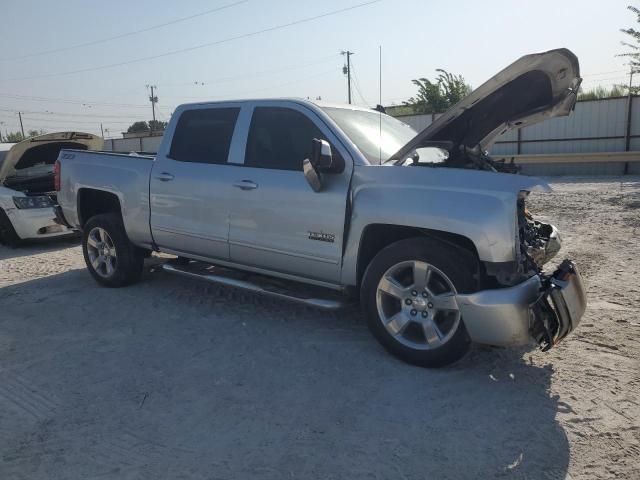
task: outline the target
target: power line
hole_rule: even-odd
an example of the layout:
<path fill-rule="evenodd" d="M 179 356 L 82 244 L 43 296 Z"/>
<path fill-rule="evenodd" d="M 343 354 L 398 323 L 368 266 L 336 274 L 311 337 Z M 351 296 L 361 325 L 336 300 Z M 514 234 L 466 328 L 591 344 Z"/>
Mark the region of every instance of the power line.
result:
<path fill-rule="evenodd" d="M 202 100 L 202 99 L 209 100 L 224 98 L 228 98 L 233 95 L 237 95 L 239 97 L 245 96 L 249 94 L 257 93 L 299 83 L 303 81 L 320 77 L 335 73 L 334 69 L 322 72 L 313 75 L 300 78 L 291 81 L 254 90 L 244 91 L 240 93 L 228 95 L 218 96 L 203 95 L 201 96 L 183 96 L 185 95 L 164 97 L 165 98 L 181 99 Z"/>
<path fill-rule="evenodd" d="M 64 124 L 93 125 L 101 123 L 98 121 L 79 121 L 67 120 L 61 121 L 59 120 L 42 118 L 32 117 L 24 115 L 23 117 L 25 121 L 28 120 L 34 120 L 41 123 L 47 123 L 59 125 Z M 105 124 L 118 125 L 130 125 L 133 121 L 111 121 L 107 122 L 101 122 Z"/>
<path fill-rule="evenodd" d="M 142 108 L 147 109 L 148 105 L 105 102 L 71 99 L 48 97 L 43 97 L 23 95 L 16 94 L 0 93 L 0 97 L 22 100 L 41 101 L 55 103 L 62 103 L 89 106 L 100 106 L 119 107 Z"/>
<path fill-rule="evenodd" d="M 248 78 L 254 78 L 258 76 L 294 70 L 327 63 L 340 55 L 335 54 L 329 56 L 323 57 L 314 62 L 291 66 L 280 67 L 256 72 L 250 72 L 233 76 L 219 78 L 200 81 L 196 81 L 170 84 L 160 83 L 159 85 L 163 87 L 184 86 L 197 84 L 198 85 L 203 85 L 221 83 Z"/>
<path fill-rule="evenodd" d="M 625 70 L 618 70 L 614 71 L 602 72 L 587 74 L 582 74 L 583 77 L 589 77 L 603 75 L 615 73 L 628 72 Z"/>
<path fill-rule="evenodd" d="M 367 107 L 370 107 L 370 103 L 365 99 L 361 91 L 361 90 L 356 72 L 353 63 L 351 63 L 351 69 L 353 70 L 354 84 L 356 91 L 358 94 L 360 98 Z"/>
<path fill-rule="evenodd" d="M 135 118 L 124 115 L 112 115 L 90 114 L 79 113 L 61 112 L 55 112 L 47 110 L 41 111 L 36 111 L 20 110 L 23 114 L 34 115 L 46 115 L 52 117 L 56 117 L 60 116 L 67 117 L 75 117 L 96 118 L 100 119 L 105 118 L 116 118 L 120 119 L 129 118 Z M 1 109 L 0 107 L 0 112 L 4 112 L 17 114 L 18 109 Z"/>
<path fill-rule="evenodd" d="M 0 61 L 11 61 L 56 53 L 94 45 L 139 34 L 178 23 L 198 17 L 210 14 L 236 6 L 245 3 L 251 0 L 241 0 L 236 2 L 211 9 L 192 15 L 180 18 L 160 24 L 155 25 L 142 29 L 124 33 L 114 36 L 73 45 L 48 50 L 24 55 L 6 58 L 0 58 Z"/>
<path fill-rule="evenodd" d="M 138 104 L 114 103 L 84 99 L 72 99 L 44 97 L 5 93 L 0 93 L 0 97 L 38 102 L 43 102 L 69 104 L 88 106 L 88 107 L 95 106 L 122 107 L 139 108 L 148 109 L 147 105 Z M 249 77 L 253 78 L 260 75 L 277 72 L 281 72 L 323 64 L 339 56 L 338 54 L 328 56 L 319 58 L 318 61 L 291 66 L 280 67 L 272 69 L 256 72 L 251 72 L 234 76 L 225 77 L 221 77 L 217 79 L 206 80 L 202 83 L 208 84 L 219 83 L 236 80 Z M 183 82 L 181 83 L 160 83 L 160 86 L 166 87 L 177 86 L 193 85 L 193 82 Z M 69 115 L 88 116 L 105 117 L 102 115 L 78 114 L 70 114 Z M 135 91 L 128 87 L 127 91 Z M 0 109 L 0 111 L 10 111 L 8 110 Z M 9 110 L 12 112 L 17 112 L 17 110 Z M 41 113 L 51 113 L 47 111 Z"/>
<path fill-rule="evenodd" d="M 383 0 L 371 0 L 366 2 L 301 19 L 248 33 L 238 35 L 215 41 L 201 44 L 190 47 L 174 50 L 151 56 L 143 57 L 126 61 L 110 64 L 64 72 L 6 79 L 1 81 L 19 81 L 43 78 L 49 78 L 112 68 L 165 57 L 218 45 L 241 39 L 247 38 L 274 31 L 317 20 L 374 4 Z"/>

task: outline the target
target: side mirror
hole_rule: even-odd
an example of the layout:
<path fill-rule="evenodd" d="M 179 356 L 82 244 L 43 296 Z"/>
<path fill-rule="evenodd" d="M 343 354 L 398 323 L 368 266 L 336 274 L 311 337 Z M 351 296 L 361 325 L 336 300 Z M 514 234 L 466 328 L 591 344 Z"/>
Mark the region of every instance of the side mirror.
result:
<path fill-rule="evenodd" d="M 312 143 L 311 158 L 303 160 L 303 171 L 306 179 L 314 191 L 319 192 L 322 188 L 322 174 L 327 173 L 343 173 L 345 165 L 341 156 L 334 157 L 329 143 L 325 140 L 313 138 Z"/>

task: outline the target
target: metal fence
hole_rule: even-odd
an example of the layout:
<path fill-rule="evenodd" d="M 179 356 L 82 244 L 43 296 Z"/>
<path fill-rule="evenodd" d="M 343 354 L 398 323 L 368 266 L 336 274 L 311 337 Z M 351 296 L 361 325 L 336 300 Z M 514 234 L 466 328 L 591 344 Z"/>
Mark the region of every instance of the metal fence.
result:
<path fill-rule="evenodd" d="M 160 146 L 163 136 L 149 136 L 147 137 L 112 139 L 105 139 L 104 144 L 104 150 L 108 151 L 128 153 L 134 151 L 156 153 Z"/>
<path fill-rule="evenodd" d="M 522 173 L 538 175 L 615 175 L 640 172 L 640 97 L 619 97 L 607 99 L 577 102 L 574 112 L 567 117 L 555 118 L 532 126 L 509 132 L 498 139 L 491 149 L 491 154 L 497 158 L 507 158 L 517 156 L 516 161 L 522 168 Z M 161 142 L 162 136 L 105 140 L 105 149 L 118 152 L 142 151 L 147 152 L 157 152 Z M 397 117 L 418 131 L 427 128 L 440 114 L 422 114 Z"/>
<path fill-rule="evenodd" d="M 583 101 L 577 102 L 574 112 L 567 117 L 556 118 L 531 126 L 509 132 L 499 138 L 490 151 L 495 156 L 611 152 L 640 151 L 640 97 L 631 97 L 631 104 L 629 97 L 617 97 L 608 99 Z M 417 130 L 423 130 L 437 118 L 440 114 L 424 114 L 397 117 Z"/>

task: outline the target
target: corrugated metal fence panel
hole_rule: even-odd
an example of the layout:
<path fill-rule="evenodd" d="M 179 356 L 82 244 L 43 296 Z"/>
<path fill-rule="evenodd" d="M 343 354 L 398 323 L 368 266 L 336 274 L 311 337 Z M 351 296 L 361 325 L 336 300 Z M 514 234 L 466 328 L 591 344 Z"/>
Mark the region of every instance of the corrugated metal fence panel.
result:
<path fill-rule="evenodd" d="M 602 100 L 578 102 L 573 113 L 567 117 L 554 118 L 522 129 L 520 135 L 521 139 L 520 150 L 522 154 L 609 152 L 625 151 L 625 124 L 628 98 L 613 98 Z M 499 137 L 491 149 L 491 154 L 504 156 L 517 154 L 517 130 L 513 130 Z M 631 136 L 640 135 L 640 99 L 635 97 L 632 108 Z M 412 125 L 416 129 L 424 128 L 431 123 L 431 114 L 401 117 L 401 120 Z M 640 149 L 640 139 L 631 138 L 631 150 Z"/>
<path fill-rule="evenodd" d="M 124 152 L 126 153 L 134 151 L 141 151 L 141 143 L 140 138 L 131 138 L 129 139 L 120 139 L 114 140 L 113 151 L 120 152 Z"/>
<path fill-rule="evenodd" d="M 157 153 L 157 152 L 162 141 L 163 136 L 157 136 L 151 137 L 142 138 L 142 151 L 146 152 L 150 152 Z"/>
<path fill-rule="evenodd" d="M 521 153 L 526 154 L 569 153 L 611 152 L 624 151 L 625 139 L 604 139 L 600 140 L 565 140 L 525 143 L 521 144 Z"/>
<path fill-rule="evenodd" d="M 624 136 L 625 130 L 626 99 L 622 98 L 582 102 L 577 103 L 574 111 L 567 117 L 554 118 L 522 129 L 522 140 L 563 139 L 568 139 L 590 137 Z"/>
<path fill-rule="evenodd" d="M 517 155 L 517 143 L 513 142 L 509 143 L 502 143 L 494 144 L 491 148 L 491 154 L 495 156 L 502 156 Z"/>
<path fill-rule="evenodd" d="M 106 151 L 114 151 L 114 139 L 105 139 L 103 143 L 103 150 Z"/>
<path fill-rule="evenodd" d="M 418 132 L 428 127 L 432 122 L 432 114 L 421 114 L 417 115 L 404 116 L 398 117 L 399 120 L 409 125 Z"/>
<path fill-rule="evenodd" d="M 633 137 L 633 135 L 640 135 L 640 97 L 634 97 L 632 104 L 631 117 L 631 126 L 630 133 Z"/>

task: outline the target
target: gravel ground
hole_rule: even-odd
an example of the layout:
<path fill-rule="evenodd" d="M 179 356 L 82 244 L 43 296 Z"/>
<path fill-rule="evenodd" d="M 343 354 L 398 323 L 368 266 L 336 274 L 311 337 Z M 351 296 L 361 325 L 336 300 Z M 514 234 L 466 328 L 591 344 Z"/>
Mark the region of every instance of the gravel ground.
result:
<path fill-rule="evenodd" d="M 640 299 L 640 177 L 598 179 L 553 179 L 556 193 L 532 196 L 531 211 L 559 226 L 564 238 L 563 255 L 575 258 L 587 282 L 590 306 L 578 330 L 551 353 L 475 347 L 463 361 L 443 370 L 427 370 L 408 366 L 387 355 L 370 335 L 356 311 L 329 314 L 173 276 L 156 269 L 161 259 L 150 260 L 142 283 L 118 290 L 97 287 L 85 270 L 78 243 L 66 241 L 11 250 L 0 247 L 0 479 L 179 478 L 341 479 L 510 478 L 545 479 L 640 478 L 640 320 L 637 312 Z"/>

